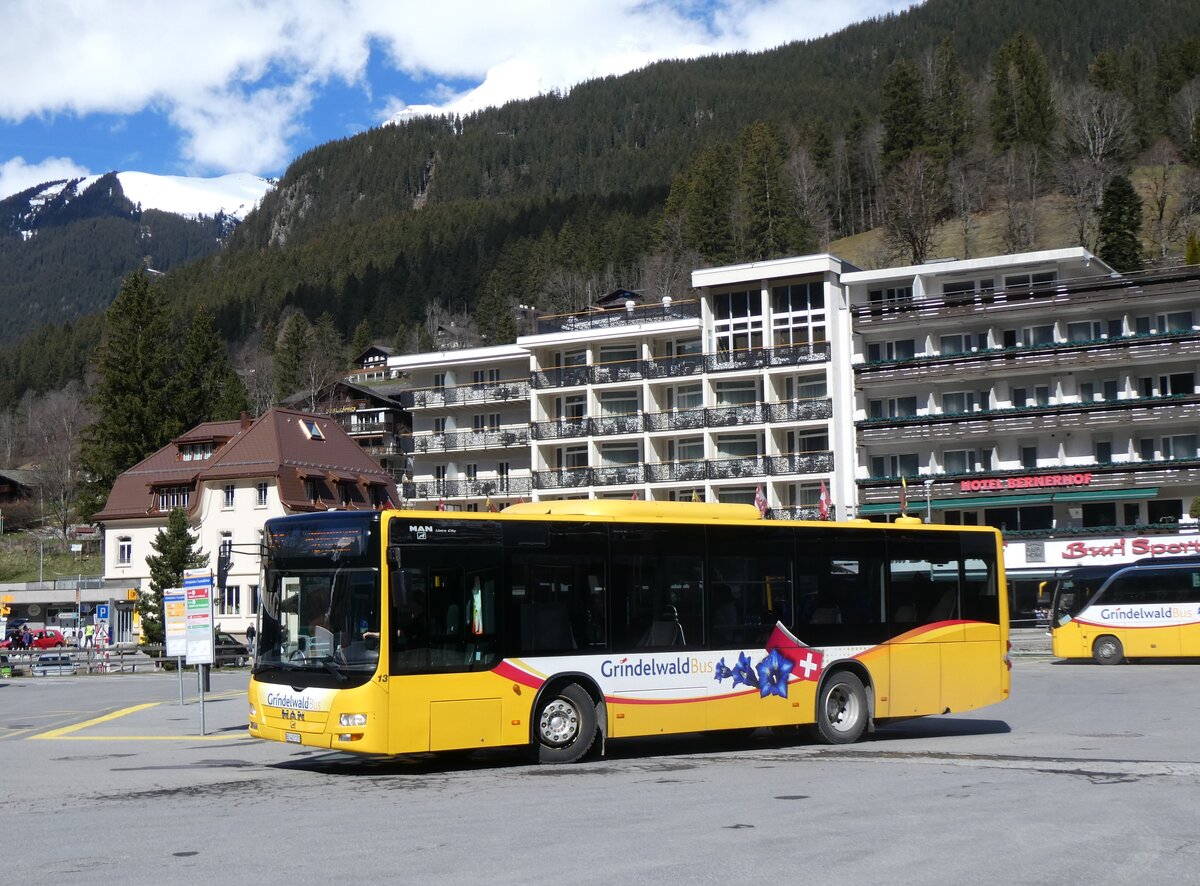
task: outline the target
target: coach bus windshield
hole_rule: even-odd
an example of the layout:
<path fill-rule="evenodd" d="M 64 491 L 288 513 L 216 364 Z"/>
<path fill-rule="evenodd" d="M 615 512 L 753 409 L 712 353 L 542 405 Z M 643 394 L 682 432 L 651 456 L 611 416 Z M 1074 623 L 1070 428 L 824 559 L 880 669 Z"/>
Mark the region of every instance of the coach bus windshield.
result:
<path fill-rule="evenodd" d="M 1059 576 L 1054 583 L 1051 610 L 1054 624 L 1061 624 L 1079 614 L 1109 577 L 1117 570 L 1118 566 L 1106 566 L 1102 567 L 1082 567 L 1070 570 Z"/>
<path fill-rule="evenodd" d="M 292 682 L 345 686 L 369 679 L 378 665 L 381 587 L 379 570 L 373 551 L 379 550 L 376 536 L 362 520 L 332 527 L 328 521 L 315 522 L 310 518 L 287 518 L 267 524 L 267 551 L 255 664 L 256 672 L 265 669 L 308 672 L 322 679 L 298 680 L 296 675 L 285 676 Z"/>

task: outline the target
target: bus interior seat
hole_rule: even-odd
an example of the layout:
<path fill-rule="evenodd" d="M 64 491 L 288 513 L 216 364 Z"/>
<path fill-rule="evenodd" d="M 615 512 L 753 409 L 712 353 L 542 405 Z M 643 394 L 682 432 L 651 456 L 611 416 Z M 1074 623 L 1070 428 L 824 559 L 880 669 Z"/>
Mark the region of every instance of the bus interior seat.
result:
<path fill-rule="evenodd" d="M 899 623 L 916 624 L 916 607 L 911 604 L 903 604 L 896 609 L 893 618 L 893 623 Z"/>
<path fill-rule="evenodd" d="M 932 622 L 947 620 L 956 616 L 958 598 L 956 588 L 952 586 L 945 590 L 931 611 L 928 620 Z"/>
<path fill-rule="evenodd" d="M 686 645 L 682 626 L 679 622 L 677 612 L 674 607 L 668 606 L 663 611 L 651 624 L 640 640 L 639 646 L 648 647 L 673 647 Z"/>

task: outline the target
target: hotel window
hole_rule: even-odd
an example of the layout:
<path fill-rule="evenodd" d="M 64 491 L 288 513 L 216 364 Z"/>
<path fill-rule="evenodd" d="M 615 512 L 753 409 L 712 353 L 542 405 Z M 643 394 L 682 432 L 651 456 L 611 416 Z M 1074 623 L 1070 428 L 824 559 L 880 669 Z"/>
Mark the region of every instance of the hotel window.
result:
<path fill-rule="evenodd" d="M 830 449 L 828 433 L 819 432 L 818 433 L 802 434 L 797 437 L 795 451 L 800 454 L 811 454 L 828 452 Z"/>
<path fill-rule="evenodd" d="M 433 377 L 433 381 L 432 388 L 435 390 L 440 390 L 446 387 L 446 373 L 436 373 Z"/>
<path fill-rule="evenodd" d="M 266 507 L 268 503 L 268 483 L 264 482 L 257 483 L 256 491 L 257 495 L 256 502 L 256 507 Z"/>
<path fill-rule="evenodd" d="M 977 335 L 970 333 L 944 335 L 939 338 L 939 355 L 952 355 L 969 353 L 979 348 L 986 349 L 986 333 L 981 333 Z"/>
<path fill-rule="evenodd" d="M 234 508 L 235 496 L 235 488 L 234 484 L 226 484 L 223 488 L 223 509 L 227 510 L 231 510 Z"/>
<path fill-rule="evenodd" d="M 721 458 L 740 458 L 755 457 L 761 454 L 758 435 L 749 434 L 735 435 L 719 435 L 714 440 L 717 456 Z"/>
<path fill-rule="evenodd" d="M 668 441 L 668 461 L 701 461 L 704 457 L 704 443 L 703 438 L 695 437 Z"/>
<path fill-rule="evenodd" d="M 498 462 L 496 466 L 497 487 L 497 491 L 506 492 L 509 490 L 509 485 L 511 466 L 511 462 Z"/>
<path fill-rule="evenodd" d="M 1043 347 L 1055 344 L 1054 327 L 1052 324 L 1029 327 L 1025 328 L 1021 330 L 1022 338 L 1022 343 L 1027 347 Z"/>
<path fill-rule="evenodd" d="M 588 447 L 585 445 L 572 446 L 564 447 L 558 451 L 559 467 L 565 469 L 584 468 L 588 466 Z"/>
<path fill-rule="evenodd" d="M 1191 331 L 1193 327 L 1191 311 L 1184 311 L 1136 317 L 1133 330 L 1140 335 L 1150 334 L 1173 333 Z"/>
<path fill-rule="evenodd" d="M 132 539 L 128 536 L 122 536 L 118 538 L 118 544 L 117 559 L 118 565 L 131 565 L 132 559 Z"/>
<path fill-rule="evenodd" d="M 438 417 L 433 419 L 432 426 L 433 433 L 436 435 L 440 435 L 445 433 L 446 425 L 446 419 L 443 417 Z"/>
<path fill-rule="evenodd" d="M 476 414 L 472 416 L 472 427 L 474 432 L 478 433 L 483 432 L 486 428 L 486 416 L 483 414 Z"/>
<path fill-rule="evenodd" d="M 1028 404 L 1028 392 L 1026 388 L 1022 387 L 1014 387 L 1011 392 L 1012 408 L 1025 408 Z"/>
<path fill-rule="evenodd" d="M 489 431 L 498 431 L 501 426 L 501 418 L 500 413 L 489 413 L 487 417 L 487 427 Z"/>
<path fill-rule="evenodd" d="M 1020 446 L 1020 459 L 1022 468 L 1027 469 L 1036 469 L 1038 466 L 1038 450 L 1036 445 Z"/>
<path fill-rule="evenodd" d="M 1102 382 L 1103 399 L 1110 402 L 1119 399 L 1119 381 L 1116 379 L 1107 379 Z"/>
<path fill-rule="evenodd" d="M 225 590 L 215 589 L 216 595 L 216 615 L 236 615 L 240 614 L 240 586 L 226 586 Z"/>
<path fill-rule="evenodd" d="M 637 390 L 624 390 L 620 391 L 607 391 L 599 394 L 599 410 L 601 416 L 622 416 L 635 415 L 640 411 L 639 394 Z"/>
<path fill-rule="evenodd" d="M 446 489 L 447 469 L 447 465 L 435 465 L 433 470 L 435 489 L 440 494 L 445 494 Z"/>
<path fill-rule="evenodd" d="M 558 420 L 572 421 L 581 420 L 587 416 L 587 403 L 586 396 L 582 394 L 574 394 L 555 399 Z"/>
<path fill-rule="evenodd" d="M 499 381 L 499 370 L 494 368 L 485 370 L 474 370 L 472 376 L 472 386 L 477 389 L 483 388 L 488 385 L 496 385 Z"/>
<path fill-rule="evenodd" d="M 626 466 L 639 464 L 641 460 L 640 447 L 638 443 L 617 443 L 603 444 L 598 448 L 602 466 Z"/>
<path fill-rule="evenodd" d="M 1095 402 L 1100 399 L 1097 394 L 1095 383 L 1091 382 L 1081 382 L 1079 388 L 1079 399 L 1081 403 L 1086 403 Z"/>
<path fill-rule="evenodd" d="M 1189 434 L 1185 435 L 1178 435 L 1162 438 L 1163 458 L 1175 460 L 1186 460 L 1195 459 L 1197 455 L 1197 435 Z"/>
<path fill-rule="evenodd" d="M 913 359 L 916 353 L 914 339 L 905 339 L 888 342 L 872 343 L 867 346 L 867 358 L 869 362 L 895 361 Z"/>
<path fill-rule="evenodd" d="M 943 469 L 945 474 L 964 474 L 972 472 L 975 468 L 974 450 L 949 450 L 944 453 L 943 462 Z"/>
<path fill-rule="evenodd" d="M 667 409 L 678 411 L 698 409 L 703 407 L 703 392 L 701 384 L 680 385 L 668 390 L 667 395 Z"/>
<path fill-rule="evenodd" d="M 873 478 L 892 477 L 916 477 L 919 472 L 918 454 L 905 454 L 871 457 L 871 474 Z"/>
<path fill-rule="evenodd" d="M 772 292 L 772 320 L 774 345 L 778 347 L 803 346 L 826 340 L 826 321 L 824 287 L 822 282 L 776 286 Z"/>
<path fill-rule="evenodd" d="M 1050 405 L 1050 385 L 1037 385 L 1034 389 L 1034 395 L 1036 406 L 1046 406 Z"/>
<path fill-rule="evenodd" d="M 1144 461 L 1151 461 L 1155 460 L 1156 456 L 1155 440 L 1152 438 L 1137 438 L 1137 447 L 1140 459 Z"/>
<path fill-rule="evenodd" d="M 637 345 L 628 344 L 600 347 L 597 363 L 608 365 L 613 369 L 628 369 L 634 367 L 639 357 L 639 349 Z"/>
<path fill-rule="evenodd" d="M 964 391 L 966 392 L 950 392 L 942 394 L 942 413 L 949 415 L 961 414 L 973 412 L 979 410 L 975 392 Z"/>
<path fill-rule="evenodd" d="M 305 482 L 306 496 L 309 501 L 315 503 L 318 499 L 318 492 L 316 482 L 311 479 L 306 479 Z"/>
<path fill-rule="evenodd" d="M 757 382 L 753 379 L 734 380 L 717 382 L 714 387 L 716 406 L 748 405 L 756 403 L 759 399 Z"/>
<path fill-rule="evenodd" d="M 170 487 L 161 489 L 159 493 L 159 510 L 165 513 L 177 508 L 187 509 L 190 501 L 190 488 L 182 486 Z"/>
<path fill-rule="evenodd" d="M 787 379 L 785 395 L 785 399 L 794 399 L 800 401 L 823 400 L 828 398 L 828 391 L 826 379 L 822 377 L 811 381 Z"/>
<path fill-rule="evenodd" d="M 917 397 L 907 397 L 873 400 L 868 402 L 868 417 L 874 419 L 909 417 L 917 416 Z"/>
<path fill-rule="evenodd" d="M 760 292 L 748 290 L 728 293 L 718 293 L 713 296 L 714 323 L 713 332 L 715 347 L 718 353 L 727 354 L 762 348 L 763 326 Z"/>
<path fill-rule="evenodd" d="M 471 482 L 475 482 L 478 478 L 478 465 L 475 463 L 470 463 L 466 465 L 466 479 Z"/>
<path fill-rule="evenodd" d="M 1093 444 L 1094 450 L 1094 456 L 1096 464 L 1107 464 L 1113 462 L 1113 445 L 1111 440 L 1095 440 Z"/>
<path fill-rule="evenodd" d="M 1195 394 L 1195 378 L 1194 373 L 1177 373 L 1167 376 L 1160 376 L 1159 381 L 1159 392 L 1161 396 L 1181 396 Z"/>
<path fill-rule="evenodd" d="M 882 307 L 892 307 L 903 308 L 912 304 L 913 300 L 913 291 L 911 286 L 900 286 L 868 291 L 868 301 L 872 309 L 872 313 L 877 316 L 882 313 Z"/>
<path fill-rule="evenodd" d="M 1017 274 L 1004 276 L 1004 284 L 1008 300 L 1013 301 L 1031 297 L 1030 289 L 1043 289 L 1056 281 L 1058 275 L 1053 271 L 1028 274 Z"/>
<path fill-rule="evenodd" d="M 1066 327 L 1067 333 L 1067 342 L 1085 342 L 1099 340 L 1104 331 L 1104 324 L 1100 321 L 1069 322 Z"/>

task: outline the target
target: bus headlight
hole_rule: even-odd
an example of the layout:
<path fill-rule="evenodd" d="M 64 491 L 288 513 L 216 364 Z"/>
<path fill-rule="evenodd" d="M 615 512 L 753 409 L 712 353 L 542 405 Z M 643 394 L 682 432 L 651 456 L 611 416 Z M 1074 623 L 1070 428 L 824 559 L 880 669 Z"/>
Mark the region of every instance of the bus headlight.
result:
<path fill-rule="evenodd" d="M 365 727 L 367 723 L 367 715 L 360 713 L 354 713 L 352 714 L 341 714 L 339 717 L 339 725 L 343 727 Z"/>
<path fill-rule="evenodd" d="M 249 705 L 249 718 L 251 721 L 255 721 L 257 716 L 256 706 L 252 702 Z"/>

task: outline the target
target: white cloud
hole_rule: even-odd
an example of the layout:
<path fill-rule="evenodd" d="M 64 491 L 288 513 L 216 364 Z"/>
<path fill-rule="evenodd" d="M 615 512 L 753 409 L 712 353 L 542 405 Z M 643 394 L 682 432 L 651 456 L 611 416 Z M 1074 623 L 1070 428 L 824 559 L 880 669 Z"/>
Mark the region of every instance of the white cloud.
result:
<path fill-rule="evenodd" d="M 380 95 L 380 120 L 401 107 L 467 110 L 570 86 L 589 78 L 621 73 L 662 58 L 686 58 L 716 52 L 760 49 L 817 36 L 863 18 L 908 5 L 890 0 L 512 0 L 501 3 L 453 0 L 430 4 L 407 0 L 217 0 L 180 4 L 149 0 L 8 0 L 0 5 L 0 81 L 21 86 L 0 91 L 0 120 L 101 113 L 130 114 L 150 108 L 165 114 L 181 132 L 181 151 L 195 171 L 279 169 L 293 156 L 306 111 L 322 88 L 335 80 Z M 383 54 L 387 65 L 421 82 L 421 93 L 384 96 L 389 90 L 364 82 L 372 51 Z"/>
<path fill-rule="evenodd" d="M 82 178 L 90 175 L 89 171 L 68 158 L 48 158 L 36 164 L 27 163 L 22 157 L 14 157 L 0 164 L 0 195 L 11 195 L 47 181 Z"/>

